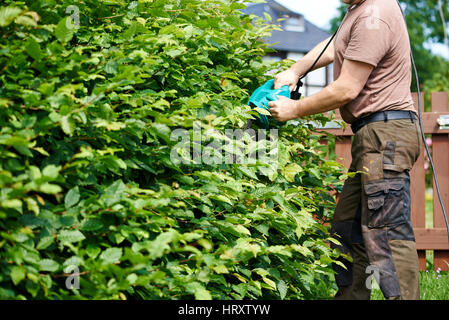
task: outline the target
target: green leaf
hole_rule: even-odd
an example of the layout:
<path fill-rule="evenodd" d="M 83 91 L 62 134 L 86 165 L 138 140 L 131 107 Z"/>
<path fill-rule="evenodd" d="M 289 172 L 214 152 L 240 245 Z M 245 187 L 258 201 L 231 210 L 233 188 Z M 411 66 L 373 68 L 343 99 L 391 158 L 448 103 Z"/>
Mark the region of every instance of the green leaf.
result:
<path fill-rule="evenodd" d="M 41 250 L 43 250 L 47 248 L 52 244 L 54 243 L 54 237 L 52 236 L 47 236 L 49 237 L 45 237 L 41 238 L 36 247 L 36 249 Z"/>
<path fill-rule="evenodd" d="M 118 180 L 106 188 L 103 196 L 102 197 L 104 200 L 106 205 L 109 206 L 119 201 L 122 197 L 126 188 L 122 180 Z"/>
<path fill-rule="evenodd" d="M 164 255 L 164 253 L 170 250 L 170 243 L 178 238 L 179 233 L 173 229 L 169 231 L 165 232 L 158 235 L 155 240 L 151 241 L 145 241 L 141 243 L 136 242 L 132 246 L 132 250 L 137 252 L 143 250 L 143 249 L 147 250 L 149 254 L 151 259 L 155 259 L 160 257 Z"/>
<path fill-rule="evenodd" d="M 58 193 L 62 191 L 62 188 L 58 185 L 47 183 L 43 183 L 39 188 L 41 192 L 49 194 L 54 194 Z"/>
<path fill-rule="evenodd" d="M 288 290 L 287 286 L 283 280 L 279 280 L 277 284 L 277 288 L 280 294 L 280 298 L 283 299 L 286 297 L 287 291 Z"/>
<path fill-rule="evenodd" d="M 243 165 L 239 167 L 238 166 L 237 170 L 240 171 L 247 176 L 253 179 L 258 180 L 258 178 L 255 172 L 256 169 L 252 167 L 248 167 L 248 166 Z"/>
<path fill-rule="evenodd" d="M 267 110 L 267 109 L 259 107 L 254 108 L 253 110 L 258 112 L 259 113 L 263 115 L 270 116 L 271 118 L 271 115 L 270 111 Z"/>
<path fill-rule="evenodd" d="M 263 224 L 255 226 L 255 229 L 263 234 L 267 235 L 267 236 L 269 235 L 268 231 L 269 229 L 269 225 L 265 224 Z"/>
<path fill-rule="evenodd" d="M 85 239 L 85 237 L 80 231 L 76 230 L 62 230 L 59 234 L 58 236 L 58 240 L 62 243 L 71 243 L 80 241 Z"/>
<path fill-rule="evenodd" d="M 17 266 L 15 266 L 11 268 L 10 275 L 12 282 L 13 280 L 14 285 L 18 285 L 25 277 L 25 271 L 21 268 Z"/>
<path fill-rule="evenodd" d="M 215 224 L 219 225 L 222 230 L 226 232 L 228 232 L 238 237 L 250 236 L 251 232 L 245 227 L 241 225 L 237 225 L 230 223 L 226 221 L 221 221 L 217 220 L 219 221 L 215 221 Z"/>
<path fill-rule="evenodd" d="M 37 167 L 32 165 L 32 166 L 29 167 L 30 177 L 32 180 L 36 180 L 41 178 L 42 175 L 40 169 Z"/>
<path fill-rule="evenodd" d="M 295 176 L 298 173 L 302 171 L 302 168 L 296 163 L 292 163 L 290 164 L 284 168 L 283 174 L 286 179 L 290 182 L 294 182 Z"/>
<path fill-rule="evenodd" d="M 107 249 L 101 253 L 100 258 L 100 259 L 104 260 L 104 263 L 114 263 L 119 261 L 119 260 L 122 256 L 122 248 L 109 248 Z"/>
<path fill-rule="evenodd" d="M 43 155 L 48 156 L 49 156 L 49 153 L 44 149 L 41 147 L 34 147 L 36 148 L 31 148 L 34 150 L 38 152 Z"/>
<path fill-rule="evenodd" d="M 89 244 L 86 249 L 86 254 L 87 252 L 88 256 L 94 259 L 100 254 L 101 250 L 99 247 L 91 244 Z"/>
<path fill-rule="evenodd" d="M 187 283 L 186 286 L 187 291 L 193 293 L 195 297 L 196 300 L 212 300 L 212 297 L 209 291 L 205 289 L 203 285 L 201 283 L 197 282 L 190 282 L 192 283 Z"/>
<path fill-rule="evenodd" d="M 116 74 L 118 71 L 118 65 L 116 61 L 108 61 L 105 66 L 104 68 L 105 72 L 109 73 L 110 74 Z"/>
<path fill-rule="evenodd" d="M 347 270 L 347 266 L 340 261 L 333 261 L 333 263 L 335 263 L 337 265 L 341 266 L 343 269 Z"/>
<path fill-rule="evenodd" d="M 177 49 L 172 49 L 165 52 L 165 53 L 171 57 L 173 58 L 178 56 L 182 54 L 184 51 L 185 50 Z"/>
<path fill-rule="evenodd" d="M 39 263 L 40 271 L 47 271 L 54 272 L 58 270 L 59 268 L 59 264 L 55 261 L 51 259 L 42 259 Z"/>
<path fill-rule="evenodd" d="M 13 21 L 17 24 L 23 25 L 31 27 L 37 27 L 37 25 L 36 21 L 31 18 L 27 16 L 19 16 Z"/>
<path fill-rule="evenodd" d="M 26 43 L 25 46 L 25 50 L 29 56 L 36 60 L 40 60 L 42 58 L 42 54 L 40 45 L 39 44 L 34 38 L 30 38 Z"/>
<path fill-rule="evenodd" d="M 78 267 L 82 265 L 84 261 L 83 260 L 83 259 L 77 256 L 72 256 L 64 261 L 63 266 L 63 267 L 74 266 Z"/>
<path fill-rule="evenodd" d="M 292 255 L 288 247 L 280 245 L 274 245 L 276 246 L 271 246 L 267 248 L 267 252 L 275 254 L 289 256 L 289 257 Z"/>
<path fill-rule="evenodd" d="M 199 289 L 195 290 L 195 299 L 198 300 L 212 300 L 212 297 L 209 291 L 204 288 L 197 288 Z"/>
<path fill-rule="evenodd" d="M 272 18 L 268 13 L 264 12 L 264 16 L 267 21 L 271 22 L 272 20 Z"/>
<path fill-rule="evenodd" d="M 74 34 L 74 29 L 67 27 L 72 24 L 71 23 L 70 17 L 67 17 L 61 20 L 60 20 L 55 29 L 55 35 L 58 40 L 63 43 L 69 42 L 72 38 Z"/>
<path fill-rule="evenodd" d="M 233 205 L 232 201 L 227 197 L 223 195 L 213 195 L 208 198 L 212 199 L 228 203 L 228 204 Z"/>
<path fill-rule="evenodd" d="M 321 175 L 319 169 L 317 168 L 310 168 L 308 169 L 309 171 L 315 178 L 320 179 L 321 179 Z"/>
<path fill-rule="evenodd" d="M 36 214 L 34 215 L 38 215 L 40 211 L 39 205 L 37 203 L 34 199 L 30 198 L 26 198 L 25 201 L 27 205 L 27 209 L 32 212 Z"/>
<path fill-rule="evenodd" d="M 88 219 L 82 222 L 80 226 L 80 230 L 85 231 L 94 231 L 102 228 L 103 226 L 103 224 L 101 220 L 96 218 L 90 218 L 92 219 Z"/>
<path fill-rule="evenodd" d="M 320 263 L 325 264 L 330 264 L 334 261 L 329 257 L 324 255 L 321 255 L 320 258 Z"/>
<path fill-rule="evenodd" d="M 15 7 L 1 7 L 0 10 L 0 27 L 4 27 L 7 26 L 12 23 L 17 16 L 22 12 L 22 9 Z"/>
<path fill-rule="evenodd" d="M 77 186 L 68 191 L 65 197 L 64 202 L 66 209 L 67 209 L 77 204 L 80 198 L 79 187 Z"/>
<path fill-rule="evenodd" d="M 70 136 L 72 136 L 75 128 L 75 123 L 71 116 L 70 115 L 66 115 L 61 118 L 61 127 L 63 131 L 63 132 Z"/>
<path fill-rule="evenodd" d="M 263 276 L 262 281 L 263 281 L 268 285 L 271 290 L 276 290 L 276 283 L 272 280 L 268 278 L 264 277 Z"/>
<path fill-rule="evenodd" d="M 170 137 L 171 131 L 169 127 L 167 125 L 159 123 L 152 123 L 151 128 L 154 133 L 158 136 L 162 138 L 164 141 L 168 143 L 170 141 Z"/>
<path fill-rule="evenodd" d="M 227 267 L 225 265 L 221 264 L 216 266 L 213 269 L 216 273 L 221 274 L 225 274 L 229 273 L 229 271 Z"/>
<path fill-rule="evenodd" d="M 130 273 L 132 274 L 129 274 L 126 278 L 128 282 L 132 285 L 135 284 L 138 279 L 138 276 L 134 273 Z"/>
<path fill-rule="evenodd" d="M 49 165 L 42 170 L 42 175 L 50 178 L 55 179 L 57 178 L 61 169 L 61 166 Z"/>
<path fill-rule="evenodd" d="M 0 202 L 0 206 L 6 208 L 11 208 L 16 209 L 20 211 L 21 211 L 22 205 L 22 201 L 18 199 L 7 199 Z"/>
<path fill-rule="evenodd" d="M 238 233 L 249 236 L 251 235 L 251 232 L 245 227 L 241 225 L 233 225 L 232 228 Z"/>

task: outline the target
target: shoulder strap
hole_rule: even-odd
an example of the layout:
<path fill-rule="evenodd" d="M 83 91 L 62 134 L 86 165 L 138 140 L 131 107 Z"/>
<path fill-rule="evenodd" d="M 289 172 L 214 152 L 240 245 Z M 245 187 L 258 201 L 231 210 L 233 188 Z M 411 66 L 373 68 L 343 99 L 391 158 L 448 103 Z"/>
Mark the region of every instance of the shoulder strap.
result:
<path fill-rule="evenodd" d="M 317 58 L 312 65 L 299 79 L 297 84 L 295 88 L 292 92 L 291 95 L 291 99 L 295 100 L 299 100 L 301 96 L 300 92 L 299 94 L 299 90 L 303 85 L 302 79 L 304 79 L 313 69 L 317 63 L 329 46 L 335 37 L 338 31 L 338 29 L 337 29 L 328 42 L 325 47 Z"/>

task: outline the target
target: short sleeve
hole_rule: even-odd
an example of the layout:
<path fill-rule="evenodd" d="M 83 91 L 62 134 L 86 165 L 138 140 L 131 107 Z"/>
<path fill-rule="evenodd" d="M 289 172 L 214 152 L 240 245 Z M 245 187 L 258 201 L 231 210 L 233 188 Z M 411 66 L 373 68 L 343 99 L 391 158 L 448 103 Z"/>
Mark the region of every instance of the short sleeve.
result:
<path fill-rule="evenodd" d="M 351 30 L 350 39 L 346 50 L 343 56 L 346 59 L 367 63 L 375 67 L 376 67 L 389 51 L 391 47 L 391 34 L 392 32 L 387 24 L 380 19 L 371 17 L 361 17 L 356 21 Z"/>

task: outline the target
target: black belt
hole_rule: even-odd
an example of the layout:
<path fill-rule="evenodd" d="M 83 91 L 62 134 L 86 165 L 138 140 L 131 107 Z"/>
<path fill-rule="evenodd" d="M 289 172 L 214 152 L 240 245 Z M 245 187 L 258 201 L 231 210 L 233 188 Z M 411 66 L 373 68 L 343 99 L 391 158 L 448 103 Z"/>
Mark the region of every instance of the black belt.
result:
<path fill-rule="evenodd" d="M 376 112 L 365 117 L 358 119 L 353 123 L 351 124 L 351 128 L 354 134 L 367 124 L 374 122 L 393 120 L 407 119 L 411 119 L 412 121 L 417 119 L 416 115 L 411 111 L 405 111 L 393 110 L 391 111 L 384 111 Z"/>

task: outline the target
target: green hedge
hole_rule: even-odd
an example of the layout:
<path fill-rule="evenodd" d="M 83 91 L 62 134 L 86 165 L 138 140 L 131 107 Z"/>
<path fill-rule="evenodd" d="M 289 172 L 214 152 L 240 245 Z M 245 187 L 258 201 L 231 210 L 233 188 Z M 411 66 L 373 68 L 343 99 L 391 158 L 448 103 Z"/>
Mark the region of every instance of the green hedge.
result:
<path fill-rule="evenodd" d="M 138 1 L 104 0 L 67 1 L 43 0 L 14 1 L 6 0 L 0 8 L 0 164 L 0 299 L 244 299 L 288 299 L 327 298 L 330 293 L 332 274 L 330 265 L 338 254 L 329 249 L 329 233 L 323 222 L 328 220 L 335 202 L 329 191 L 340 185 L 341 165 L 324 159 L 324 150 L 319 148 L 319 138 L 305 122 L 283 127 L 279 132 L 277 163 L 231 164 L 210 165 L 186 160 L 181 165 L 172 160 L 180 141 L 170 138 L 176 128 L 192 134 L 195 121 L 200 124 L 204 141 L 226 141 L 226 129 L 238 129 L 253 115 L 246 103 L 251 92 L 269 78 L 265 75 L 270 68 L 286 66 L 263 63 L 261 57 L 270 49 L 260 40 L 274 28 L 256 17 L 241 14 L 242 2 L 229 0 L 142 0 Z M 66 282 L 75 283 L 79 279 L 79 288 L 67 289 Z M 243 151 L 233 150 L 234 154 L 251 152 L 251 143 Z"/>

